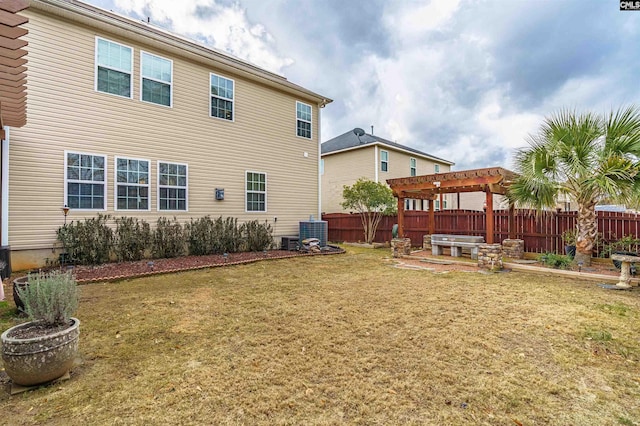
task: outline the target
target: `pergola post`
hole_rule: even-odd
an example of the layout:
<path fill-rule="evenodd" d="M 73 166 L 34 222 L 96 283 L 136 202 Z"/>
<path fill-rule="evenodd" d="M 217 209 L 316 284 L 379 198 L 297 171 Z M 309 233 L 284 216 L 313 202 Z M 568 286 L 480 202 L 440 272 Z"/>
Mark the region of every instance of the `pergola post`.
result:
<path fill-rule="evenodd" d="M 398 222 L 398 237 L 400 238 L 404 238 L 404 198 L 399 195 L 398 196 L 397 200 L 398 200 L 397 208 L 398 214 L 397 218 Z"/>
<path fill-rule="evenodd" d="M 428 219 L 428 223 L 429 235 L 431 235 L 435 233 L 435 217 L 434 204 L 434 200 L 429 198 L 428 203 L 428 212 L 429 210 Z"/>
<path fill-rule="evenodd" d="M 486 244 L 494 244 L 494 222 L 493 199 L 493 195 L 488 188 L 486 191 Z"/>
<path fill-rule="evenodd" d="M 516 239 L 515 215 L 515 205 L 512 203 L 509 204 L 508 217 L 508 238 L 511 239 Z"/>

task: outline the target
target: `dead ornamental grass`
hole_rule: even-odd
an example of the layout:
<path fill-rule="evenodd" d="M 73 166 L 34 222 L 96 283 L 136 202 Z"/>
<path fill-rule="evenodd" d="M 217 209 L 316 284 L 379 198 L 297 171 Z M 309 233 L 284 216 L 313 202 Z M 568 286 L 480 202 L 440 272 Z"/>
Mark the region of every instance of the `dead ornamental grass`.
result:
<path fill-rule="evenodd" d="M 393 268 L 383 258 L 388 252 L 349 248 L 347 255 L 300 258 L 83 286 L 79 316 L 82 322 L 81 352 L 84 363 L 73 371 L 72 380 L 14 397 L 0 394 L 0 411 L 11 424 L 48 424 L 61 425 L 128 424 L 151 425 L 180 424 L 416 424 L 521 424 L 627 425 L 640 424 L 640 292 L 607 292 L 590 283 L 518 273 L 490 275 L 465 272 L 442 274 Z"/>

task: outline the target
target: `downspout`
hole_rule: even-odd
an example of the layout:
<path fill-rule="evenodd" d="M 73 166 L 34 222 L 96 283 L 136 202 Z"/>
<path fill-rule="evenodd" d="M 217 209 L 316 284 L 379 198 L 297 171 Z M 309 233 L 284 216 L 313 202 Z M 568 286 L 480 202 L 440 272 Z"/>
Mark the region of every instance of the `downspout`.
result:
<path fill-rule="evenodd" d="M 374 147 L 374 162 L 375 178 L 375 182 L 378 183 L 379 181 L 379 176 L 378 157 L 378 147 L 376 144 Z"/>
<path fill-rule="evenodd" d="M 321 154 L 321 109 L 323 108 L 322 104 L 318 104 L 318 129 L 317 133 L 318 139 L 318 159 L 317 163 L 318 177 L 318 203 L 317 210 L 318 208 L 317 214 L 318 220 L 322 220 L 322 215 L 321 217 L 322 209 L 322 195 L 321 193 L 322 189 L 321 178 L 322 180 L 321 169 L 321 163 L 322 159 Z"/>
<path fill-rule="evenodd" d="M 8 236 L 9 228 L 8 224 L 9 218 L 9 158 L 9 150 L 10 128 L 6 126 L 4 127 L 5 133 L 5 139 L 2 140 L 1 165 L 1 207 L 1 226 L 0 230 L 1 236 L 0 241 L 0 245 L 5 246 L 9 246 L 9 240 Z"/>

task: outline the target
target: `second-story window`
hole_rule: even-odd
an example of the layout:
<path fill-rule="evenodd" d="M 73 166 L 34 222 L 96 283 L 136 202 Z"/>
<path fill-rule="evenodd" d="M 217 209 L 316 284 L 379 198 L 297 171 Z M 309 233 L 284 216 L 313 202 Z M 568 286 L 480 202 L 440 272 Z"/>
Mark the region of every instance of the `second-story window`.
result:
<path fill-rule="evenodd" d="M 215 74 L 210 74 L 211 116 L 222 119 L 233 121 L 234 84 L 233 80 L 222 77 Z"/>
<path fill-rule="evenodd" d="M 381 161 L 380 165 L 381 171 L 386 172 L 388 171 L 388 152 L 386 151 L 380 151 L 380 157 Z"/>
<path fill-rule="evenodd" d="M 132 97 L 132 70 L 133 50 L 129 47 L 97 37 L 96 40 L 96 90 L 102 92 L 130 98 Z"/>
<path fill-rule="evenodd" d="M 440 171 L 440 165 L 436 164 L 434 166 L 434 171 L 435 173 L 439 173 Z"/>
<path fill-rule="evenodd" d="M 306 138 L 311 139 L 312 135 L 312 110 L 311 106 L 300 102 L 296 102 L 297 129 L 297 136 Z"/>
<path fill-rule="evenodd" d="M 166 106 L 172 106 L 172 61 L 161 57 L 144 52 L 141 52 L 141 99 L 144 101 Z"/>
<path fill-rule="evenodd" d="M 416 159 L 414 158 L 410 158 L 410 176 L 416 176 L 417 174 L 417 170 Z"/>

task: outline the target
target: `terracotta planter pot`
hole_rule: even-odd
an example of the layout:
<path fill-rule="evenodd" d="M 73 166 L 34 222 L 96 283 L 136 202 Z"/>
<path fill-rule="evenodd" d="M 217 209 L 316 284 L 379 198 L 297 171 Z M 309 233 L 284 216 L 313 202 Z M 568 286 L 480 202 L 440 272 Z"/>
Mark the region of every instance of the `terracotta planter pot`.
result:
<path fill-rule="evenodd" d="M 25 386 L 31 386 L 46 383 L 61 377 L 69 371 L 73 365 L 78 350 L 79 330 L 80 320 L 71 317 L 72 324 L 66 329 L 47 335 L 24 339 L 11 337 L 12 332 L 18 329 L 27 327 L 33 323 L 26 323 L 15 326 L 2 333 L 1 337 L 2 345 L 2 356 L 6 373 L 12 379 L 13 383 Z"/>

